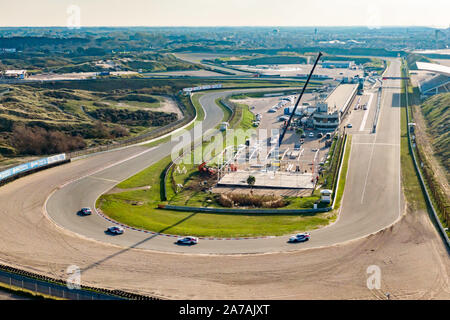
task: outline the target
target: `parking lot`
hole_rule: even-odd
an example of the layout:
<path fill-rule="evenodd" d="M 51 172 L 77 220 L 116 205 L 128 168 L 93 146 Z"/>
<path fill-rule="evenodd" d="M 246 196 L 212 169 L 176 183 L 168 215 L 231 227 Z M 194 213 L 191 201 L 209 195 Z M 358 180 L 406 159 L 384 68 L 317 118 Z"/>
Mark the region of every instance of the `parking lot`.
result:
<path fill-rule="evenodd" d="M 310 129 L 305 131 L 303 137 L 293 130 L 288 130 L 285 136 L 278 152 L 281 157 L 280 171 L 298 172 L 311 174 L 316 173 L 320 162 L 325 162 L 329 147 L 325 147 L 325 142 L 328 140 L 325 135 L 327 133 Z M 280 135 L 285 121 L 279 121 L 279 117 L 284 115 L 284 108 L 289 107 L 294 105 L 294 103 L 289 103 L 273 112 L 268 112 L 283 98 L 288 98 L 294 96 L 278 96 L 280 97 L 242 99 L 237 102 L 248 104 L 252 112 L 256 114 L 260 113 L 262 117 L 258 128 L 266 131 L 269 138 L 273 129 L 278 129 Z M 308 103 L 314 104 L 314 94 L 305 94 L 302 98 L 301 104 Z M 318 137 L 319 133 L 322 133 L 322 137 Z M 269 151 L 272 146 L 268 146 Z"/>
<path fill-rule="evenodd" d="M 273 188 L 310 189 L 314 188 L 314 181 L 319 173 L 321 166 L 327 162 L 329 150 L 334 133 L 305 127 L 303 134 L 299 134 L 291 126 L 287 132 L 278 150 L 276 143 L 286 120 L 279 118 L 285 116 L 284 108 L 293 107 L 298 96 L 289 95 L 284 96 L 239 99 L 233 101 L 248 105 L 253 113 L 260 115 L 257 138 L 251 139 L 248 147 L 242 147 L 235 157 L 235 171 L 229 169 L 223 173 L 219 183 L 221 187 L 225 185 L 236 187 L 247 185 L 246 179 L 250 174 L 256 177 L 255 187 Z M 351 133 L 371 133 L 376 110 L 377 88 L 361 95 L 356 95 L 341 122 L 339 130 Z M 328 103 L 336 104 L 339 109 L 348 98 L 351 92 L 351 85 L 345 85 L 334 91 L 335 94 L 326 99 Z M 299 108 L 305 107 L 305 103 L 314 106 L 316 98 L 314 94 L 308 93 L 303 96 Z M 282 101 L 287 101 L 282 105 L 278 105 Z M 264 131 L 262 136 L 260 130 Z"/>

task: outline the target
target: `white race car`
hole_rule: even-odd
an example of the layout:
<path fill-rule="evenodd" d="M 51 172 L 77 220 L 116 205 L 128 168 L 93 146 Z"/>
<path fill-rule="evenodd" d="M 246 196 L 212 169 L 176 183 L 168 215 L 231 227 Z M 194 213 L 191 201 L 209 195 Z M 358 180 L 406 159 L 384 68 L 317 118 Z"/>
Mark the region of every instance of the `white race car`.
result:
<path fill-rule="evenodd" d="M 118 226 L 112 226 L 108 228 L 107 231 L 112 234 L 119 235 L 124 233 L 124 229 L 122 227 Z"/>
<path fill-rule="evenodd" d="M 178 244 L 182 244 L 193 245 L 198 243 L 198 238 L 190 236 L 185 236 L 187 237 L 182 237 L 178 238 L 176 243 Z"/>
<path fill-rule="evenodd" d="M 292 243 L 299 242 L 304 242 L 309 240 L 310 238 L 310 234 L 307 232 L 303 233 L 300 233 L 290 237 L 288 241 L 288 242 Z"/>

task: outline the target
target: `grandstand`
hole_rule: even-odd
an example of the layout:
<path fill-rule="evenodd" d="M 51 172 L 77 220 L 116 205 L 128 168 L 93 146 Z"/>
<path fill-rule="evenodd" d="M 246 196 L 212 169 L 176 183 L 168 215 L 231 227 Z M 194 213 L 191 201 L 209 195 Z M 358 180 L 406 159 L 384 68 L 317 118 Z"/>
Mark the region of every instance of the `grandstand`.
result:
<path fill-rule="evenodd" d="M 426 97 L 445 92 L 450 92 L 450 67 L 432 63 L 416 62 L 418 70 L 421 70 L 435 73 L 434 76 L 418 83 L 418 86 L 422 96 Z"/>

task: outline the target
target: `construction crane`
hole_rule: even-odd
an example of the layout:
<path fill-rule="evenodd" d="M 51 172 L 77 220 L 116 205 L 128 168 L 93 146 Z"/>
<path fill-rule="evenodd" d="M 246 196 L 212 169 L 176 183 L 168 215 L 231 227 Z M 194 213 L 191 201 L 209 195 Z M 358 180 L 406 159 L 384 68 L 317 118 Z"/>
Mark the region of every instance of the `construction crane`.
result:
<path fill-rule="evenodd" d="M 294 117 L 296 111 L 300 101 L 311 78 L 312 75 L 322 54 L 323 53 L 319 52 L 315 62 L 310 72 L 301 92 L 296 102 L 293 110 L 286 125 L 284 127 L 279 139 L 278 145 L 281 146 L 284 137 L 288 127 L 289 127 L 293 117 Z"/>

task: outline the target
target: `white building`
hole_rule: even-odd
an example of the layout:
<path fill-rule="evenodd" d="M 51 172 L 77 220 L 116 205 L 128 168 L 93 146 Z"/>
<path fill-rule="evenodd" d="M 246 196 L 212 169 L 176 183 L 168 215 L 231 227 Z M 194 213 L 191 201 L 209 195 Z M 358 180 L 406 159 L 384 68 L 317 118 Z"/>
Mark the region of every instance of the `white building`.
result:
<path fill-rule="evenodd" d="M 12 79 L 25 79 L 28 75 L 26 70 L 6 70 L 3 75 L 5 78 Z"/>

